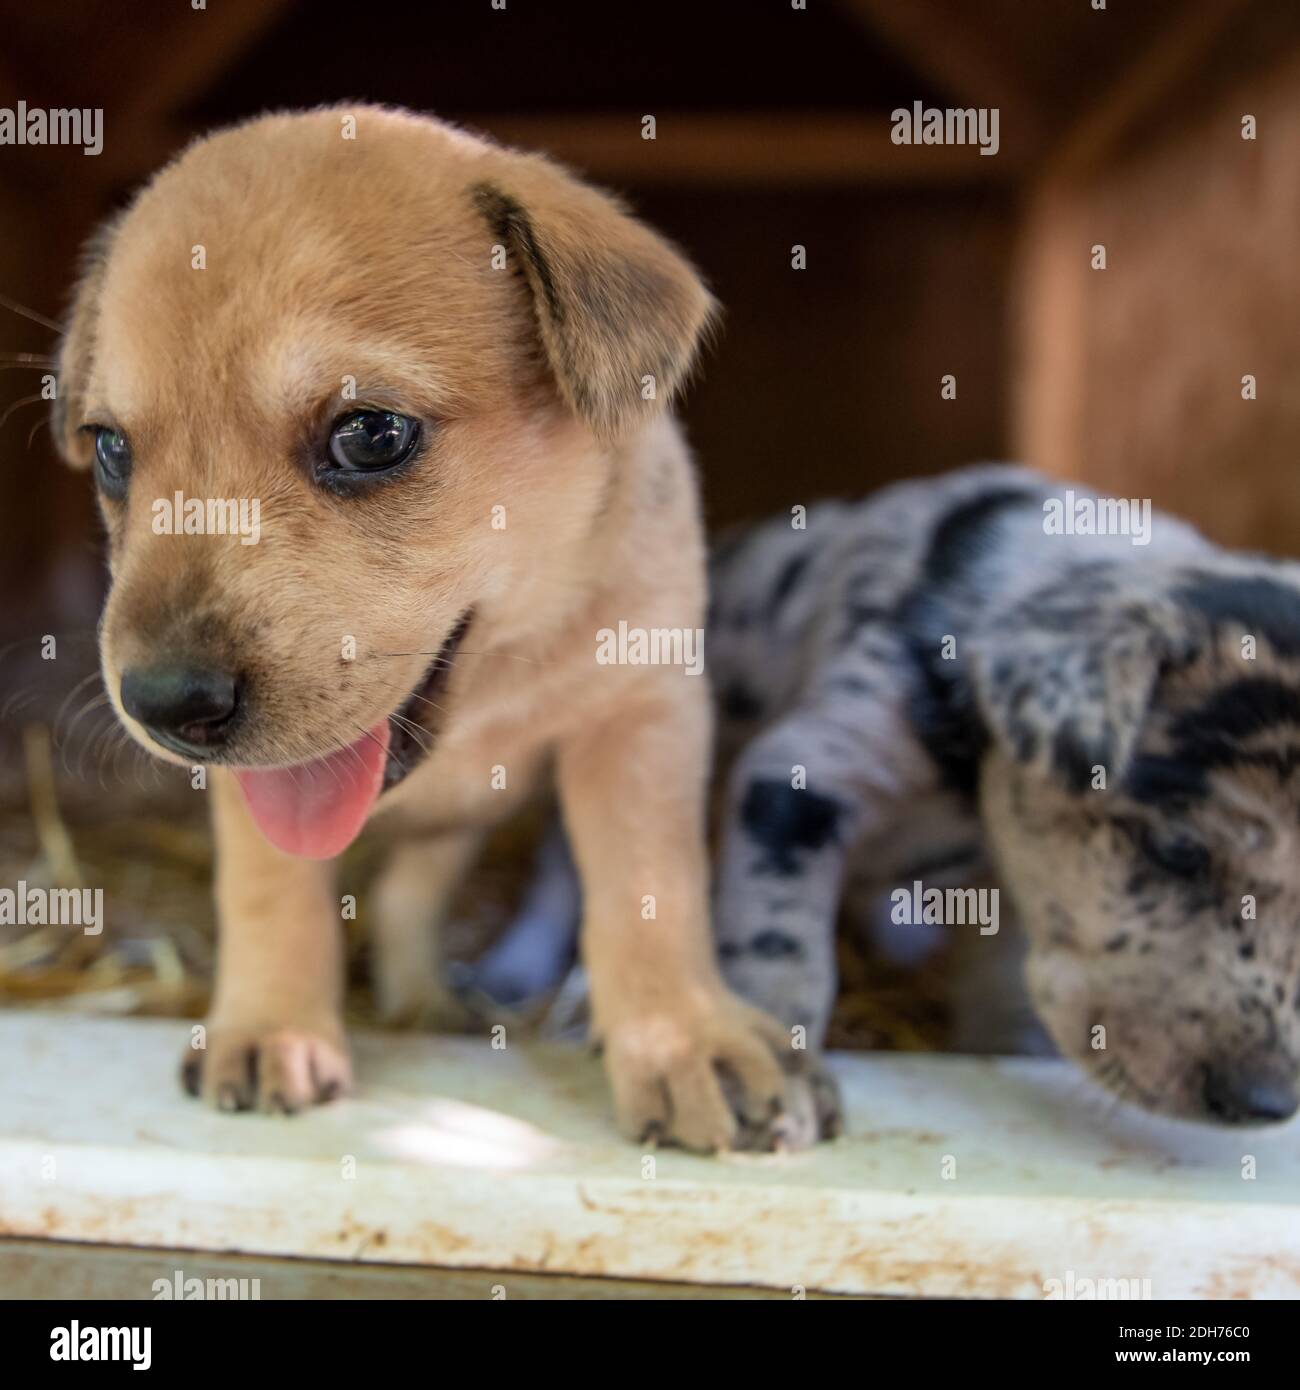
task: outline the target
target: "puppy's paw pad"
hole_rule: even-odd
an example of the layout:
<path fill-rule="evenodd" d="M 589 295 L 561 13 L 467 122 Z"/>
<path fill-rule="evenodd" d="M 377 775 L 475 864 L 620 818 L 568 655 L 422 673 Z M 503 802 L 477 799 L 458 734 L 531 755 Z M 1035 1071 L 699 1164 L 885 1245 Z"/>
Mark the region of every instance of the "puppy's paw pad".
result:
<path fill-rule="evenodd" d="M 183 1090 L 224 1112 L 256 1110 L 266 1113 L 292 1114 L 311 1105 L 327 1102 L 350 1089 L 351 1067 L 347 1046 L 341 1034 L 328 1029 L 314 1030 L 282 1028 L 268 1030 L 209 1028 L 205 1048 L 188 1050 L 180 1067 Z"/>

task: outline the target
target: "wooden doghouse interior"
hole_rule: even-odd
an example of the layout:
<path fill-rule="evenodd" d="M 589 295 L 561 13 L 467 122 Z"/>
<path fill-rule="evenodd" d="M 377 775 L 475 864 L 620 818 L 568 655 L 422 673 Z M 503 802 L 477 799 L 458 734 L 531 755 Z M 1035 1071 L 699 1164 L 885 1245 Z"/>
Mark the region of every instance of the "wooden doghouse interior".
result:
<path fill-rule="evenodd" d="M 0 158 L 0 291 L 57 320 L 89 230 L 198 132 L 272 108 L 361 99 L 411 105 L 549 152 L 617 190 L 693 254 L 726 308 L 725 327 L 683 407 L 714 525 L 983 459 L 1013 457 L 1184 513 L 1224 542 L 1293 553 L 1300 544 L 1300 340 L 1294 332 L 1300 260 L 1300 9 L 1290 0 L 980 0 L 659 0 L 651 7 L 462 0 L 416 7 L 393 0 L 221 0 L 202 10 L 162 0 L 1 3 L 0 105 L 103 107 L 105 150 L 6 148 Z M 171 1086 L 178 1022 L 108 1022 L 6 1011 L 0 1020 L 12 1058 L 0 1107 L 21 1120 L 0 1146 L 0 1287 L 148 1298 L 148 1281 L 173 1272 L 265 1275 L 270 1298 L 288 1293 L 491 1296 L 508 1269 L 510 1297 L 593 1293 L 554 1277 L 659 1281 L 621 1287 L 624 1297 L 746 1285 L 856 1294 L 1040 1296 L 1051 1274 L 1155 1270 L 1159 1296 L 1296 1295 L 1293 1146 L 1277 1145 L 1258 1185 L 1240 1183 L 1231 1146 L 1101 1122 L 1052 1065 L 950 1058 L 840 1058 L 853 1133 L 819 1154 L 720 1165 L 672 1154 L 653 1189 L 610 1135 L 594 1063 L 519 1048 L 504 1073 L 479 1041 L 362 1039 L 367 1096 L 277 1129 L 275 1120 L 196 1115 Z M 0 436 L 0 640 L 17 642 L 0 674 L 0 857 L 7 876 L 87 871 L 130 907 L 98 941 L 0 938 L 0 1004 L 198 1016 L 212 955 L 203 810 L 183 788 L 122 774 L 110 741 L 63 762 L 47 737 L 62 700 L 92 665 L 103 567 L 88 480 L 59 467 L 32 401 L 5 415 Z M 892 144 L 889 112 L 913 104 L 999 108 L 1000 152 Z M 897 1004 L 886 981 L 863 1011 L 842 1014 L 840 1040 L 923 1048 L 933 1041 L 928 1005 Z M 53 333 L 6 313 L 0 343 L 8 351 L 50 351 Z M 511 1124 L 541 1145 L 531 1168 L 499 1173 L 481 1155 L 526 1152 Z M 32 644 L 46 633 L 69 633 L 75 660 L 41 664 Z M 335 1153 L 362 1153 L 368 1183 L 336 1182 Z M 972 1183 L 939 1182 L 940 1162 L 959 1150 Z M 6 404 L 36 390 L 6 371 Z"/>

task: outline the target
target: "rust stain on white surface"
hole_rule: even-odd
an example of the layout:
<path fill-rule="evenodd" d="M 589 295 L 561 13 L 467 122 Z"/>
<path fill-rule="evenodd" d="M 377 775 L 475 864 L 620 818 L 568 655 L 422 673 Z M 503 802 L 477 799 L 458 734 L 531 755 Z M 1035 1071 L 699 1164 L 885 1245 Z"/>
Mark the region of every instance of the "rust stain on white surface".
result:
<path fill-rule="evenodd" d="M 1161 1122 L 1112 1105 L 1063 1063 L 887 1055 L 836 1058 L 847 1105 L 848 1137 L 809 1153 L 705 1159 L 665 1149 L 651 1154 L 616 1137 L 599 1064 L 575 1049 L 518 1047 L 496 1052 L 480 1040 L 371 1035 L 357 1040 L 357 1095 L 296 1118 L 215 1114 L 180 1096 L 174 1073 L 188 1024 L 0 1012 L 0 1234 L 147 1246 L 877 1294 L 1042 1298 L 1047 1280 L 1149 1279 L 1152 1297 L 1300 1297 L 1300 1128 L 1234 1133 Z M 1242 1177 L 1247 1154 L 1258 1176 Z"/>

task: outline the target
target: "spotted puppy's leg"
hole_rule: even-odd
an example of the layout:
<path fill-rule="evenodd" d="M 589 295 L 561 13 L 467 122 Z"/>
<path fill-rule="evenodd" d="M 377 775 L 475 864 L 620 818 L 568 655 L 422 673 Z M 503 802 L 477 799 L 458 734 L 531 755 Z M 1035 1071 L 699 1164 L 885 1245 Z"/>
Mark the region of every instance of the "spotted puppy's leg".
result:
<path fill-rule="evenodd" d="M 756 738 L 740 756 L 729 781 L 717 895 L 716 932 L 722 968 L 730 984 L 743 996 L 776 1016 L 816 1055 L 823 1045 L 836 990 L 835 925 L 850 850 L 882 823 L 925 761 L 884 706 L 867 708 L 841 696 L 800 709 Z M 814 1066 L 816 1122 L 824 1133 L 838 1129 L 838 1114 L 833 1089 L 824 1072 Z"/>
<path fill-rule="evenodd" d="M 719 954 L 726 976 L 745 997 L 760 1003 L 791 1028 L 803 1028 L 810 1046 L 819 1047 L 824 1039 L 835 990 L 834 925 L 845 874 L 846 853 L 862 818 L 859 789 L 851 786 L 833 750 L 835 739 L 819 713 L 801 710 L 766 731 L 743 752 L 730 777 L 718 883 L 716 929 Z"/>

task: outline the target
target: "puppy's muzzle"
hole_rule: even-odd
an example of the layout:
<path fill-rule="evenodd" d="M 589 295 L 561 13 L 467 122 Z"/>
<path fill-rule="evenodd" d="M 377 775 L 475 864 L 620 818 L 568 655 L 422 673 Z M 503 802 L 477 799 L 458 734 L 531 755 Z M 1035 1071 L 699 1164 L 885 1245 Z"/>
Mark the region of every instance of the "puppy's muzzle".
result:
<path fill-rule="evenodd" d="M 1208 1066 L 1205 1073 L 1203 1097 L 1207 1112 L 1221 1123 L 1244 1125 L 1276 1123 L 1288 1120 L 1300 1107 L 1300 1101 L 1294 1069 L 1269 1060 L 1248 1060 L 1243 1062 Z"/>
<path fill-rule="evenodd" d="M 235 676 L 224 671 L 180 664 L 127 669 L 121 676 L 121 705 L 160 745 L 182 756 L 204 758 L 220 750 L 230 737 L 239 703 L 239 682 Z"/>

